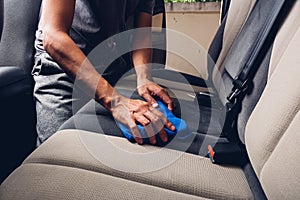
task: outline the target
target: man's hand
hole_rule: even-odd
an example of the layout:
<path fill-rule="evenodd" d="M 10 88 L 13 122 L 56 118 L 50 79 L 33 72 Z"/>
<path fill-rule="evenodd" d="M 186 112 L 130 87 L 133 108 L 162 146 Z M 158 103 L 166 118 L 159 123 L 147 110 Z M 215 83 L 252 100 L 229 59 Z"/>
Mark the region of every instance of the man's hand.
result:
<path fill-rule="evenodd" d="M 155 99 L 152 97 L 157 97 L 163 101 L 167 106 L 170 111 L 173 111 L 174 107 L 174 104 L 167 91 L 157 84 L 152 81 L 148 80 L 138 80 L 138 91 L 139 95 L 152 105 L 157 105 L 157 103 Z"/>
<path fill-rule="evenodd" d="M 143 144 L 143 139 L 138 129 L 137 122 L 144 126 L 146 132 L 149 138 L 150 144 L 156 144 L 156 141 L 154 129 L 159 130 L 159 136 L 163 142 L 167 142 L 168 140 L 167 134 L 164 129 L 165 127 L 172 131 L 175 131 L 175 126 L 160 112 L 156 109 L 149 103 L 144 101 L 138 100 L 129 99 L 121 96 L 115 99 L 111 107 L 111 111 L 114 118 L 125 125 L 129 127 L 134 138 L 138 144 Z"/>

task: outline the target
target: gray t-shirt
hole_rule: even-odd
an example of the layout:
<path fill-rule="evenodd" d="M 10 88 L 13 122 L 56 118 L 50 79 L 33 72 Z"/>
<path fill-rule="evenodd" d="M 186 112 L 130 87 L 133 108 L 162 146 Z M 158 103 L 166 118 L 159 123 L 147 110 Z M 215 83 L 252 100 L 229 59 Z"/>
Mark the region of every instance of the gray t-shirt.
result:
<path fill-rule="evenodd" d="M 104 40 L 111 36 L 121 32 L 127 29 L 126 23 L 128 18 L 140 12 L 145 12 L 153 15 L 154 4 L 155 6 L 155 0 L 76 0 L 75 11 L 73 22 L 70 32 L 70 36 L 81 50 L 86 54 L 87 54 L 96 46 Z M 37 51 L 44 51 L 42 44 L 41 30 L 38 30 L 37 33 L 36 43 L 36 47 Z"/>
<path fill-rule="evenodd" d="M 127 19 L 136 13 L 141 12 L 146 12 L 152 15 L 154 4 L 154 0 L 88 0 L 77 0 L 76 3 L 75 13 L 72 28 L 70 34 L 73 39 L 80 48 L 86 53 L 87 53 L 103 40 L 109 37 L 127 29 L 126 24 Z"/>

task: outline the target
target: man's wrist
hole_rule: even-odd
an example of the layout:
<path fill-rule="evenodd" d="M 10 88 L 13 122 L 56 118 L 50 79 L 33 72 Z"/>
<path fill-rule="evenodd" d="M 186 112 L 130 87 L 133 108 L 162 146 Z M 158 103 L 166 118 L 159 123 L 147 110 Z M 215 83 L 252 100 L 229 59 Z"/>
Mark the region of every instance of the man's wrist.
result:
<path fill-rule="evenodd" d="M 104 85 L 98 85 L 97 92 L 96 90 L 95 100 L 99 103 L 103 105 L 107 110 L 111 111 L 111 109 L 115 103 L 117 103 L 122 96 L 111 86 L 107 83 L 105 84 L 104 82 Z"/>
<path fill-rule="evenodd" d="M 143 65 L 135 67 L 137 77 L 137 81 L 138 83 L 142 83 L 150 81 L 153 81 L 151 71 L 151 67 L 147 65 Z"/>

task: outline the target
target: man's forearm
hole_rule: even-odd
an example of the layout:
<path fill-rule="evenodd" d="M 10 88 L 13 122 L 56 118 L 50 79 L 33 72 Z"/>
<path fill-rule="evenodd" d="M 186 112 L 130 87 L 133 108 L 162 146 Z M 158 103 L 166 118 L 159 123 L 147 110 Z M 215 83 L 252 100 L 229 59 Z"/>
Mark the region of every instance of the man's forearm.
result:
<path fill-rule="evenodd" d="M 137 80 L 152 80 L 151 71 L 152 70 L 151 65 L 151 56 L 152 50 L 150 49 L 138 49 L 140 50 L 136 50 L 133 54 L 133 60 L 137 76 Z"/>
<path fill-rule="evenodd" d="M 133 62 L 136 72 L 138 80 L 146 80 L 146 79 L 150 80 L 152 79 L 151 74 L 152 52 L 151 46 L 152 42 L 152 35 L 151 29 L 152 21 L 152 17 L 150 14 L 144 13 L 140 13 L 137 19 L 136 20 L 136 28 L 138 28 L 135 32 L 134 38 L 133 47 L 135 50 L 133 52 Z"/>
<path fill-rule="evenodd" d="M 103 105 L 108 109 L 110 109 L 113 96 L 113 93 L 116 93 L 114 89 L 95 69 L 84 54 L 67 34 L 63 32 L 50 32 L 44 31 L 44 45 L 45 49 L 49 54 L 62 68 L 73 80 L 76 80 L 76 84 L 78 84 L 80 88 L 90 96 Z"/>

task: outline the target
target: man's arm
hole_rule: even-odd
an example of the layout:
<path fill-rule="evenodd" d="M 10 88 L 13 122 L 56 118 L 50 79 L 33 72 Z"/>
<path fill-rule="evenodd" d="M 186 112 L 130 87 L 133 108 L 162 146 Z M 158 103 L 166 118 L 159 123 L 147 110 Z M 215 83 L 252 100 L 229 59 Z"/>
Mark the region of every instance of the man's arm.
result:
<path fill-rule="evenodd" d="M 136 141 L 140 144 L 143 142 L 136 123 L 140 123 L 144 126 L 148 125 L 152 122 L 156 123 L 162 119 L 165 126 L 171 130 L 175 129 L 173 125 L 162 115 L 155 110 L 151 109 L 151 105 L 146 102 L 138 100 L 134 100 L 126 98 L 117 93 L 114 89 L 95 69 L 83 53 L 69 36 L 69 31 L 71 27 L 75 10 L 75 0 L 43 0 L 43 10 L 41 18 L 41 28 L 43 32 L 43 44 L 45 49 L 49 54 L 73 80 L 79 81 L 81 89 L 100 103 L 107 109 L 111 111 L 113 116 L 118 120 L 129 127 Z"/>
<path fill-rule="evenodd" d="M 152 19 L 152 15 L 144 12 L 140 12 L 136 20 L 136 28 L 144 28 L 146 29 L 137 30 L 135 34 L 134 39 L 133 48 L 136 49 L 133 53 L 133 61 L 135 68 L 137 76 L 137 80 L 138 90 L 139 94 L 151 104 L 155 104 L 156 102 L 153 96 L 159 97 L 164 102 L 168 105 L 168 109 L 172 111 L 174 106 L 173 102 L 166 91 L 160 86 L 153 82 L 151 74 L 152 53 L 152 49 L 148 48 L 139 48 L 145 46 L 151 47 L 152 45 L 151 33 Z"/>
<path fill-rule="evenodd" d="M 43 44 L 45 49 L 51 56 L 63 69 L 73 80 L 75 79 L 84 85 L 84 90 L 88 89 L 88 92 L 90 96 L 94 95 L 96 100 L 102 104 L 109 110 L 111 106 L 112 96 L 114 90 L 105 79 L 101 77 L 92 65 L 86 58 L 83 52 L 81 51 L 70 37 L 69 32 L 73 19 L 75 8 L 75 0 L 59 0 L 61 1 L 46 0 L 43 4 L 43 10 L 41 18 L 41 28 L 43 32 Z"/>

